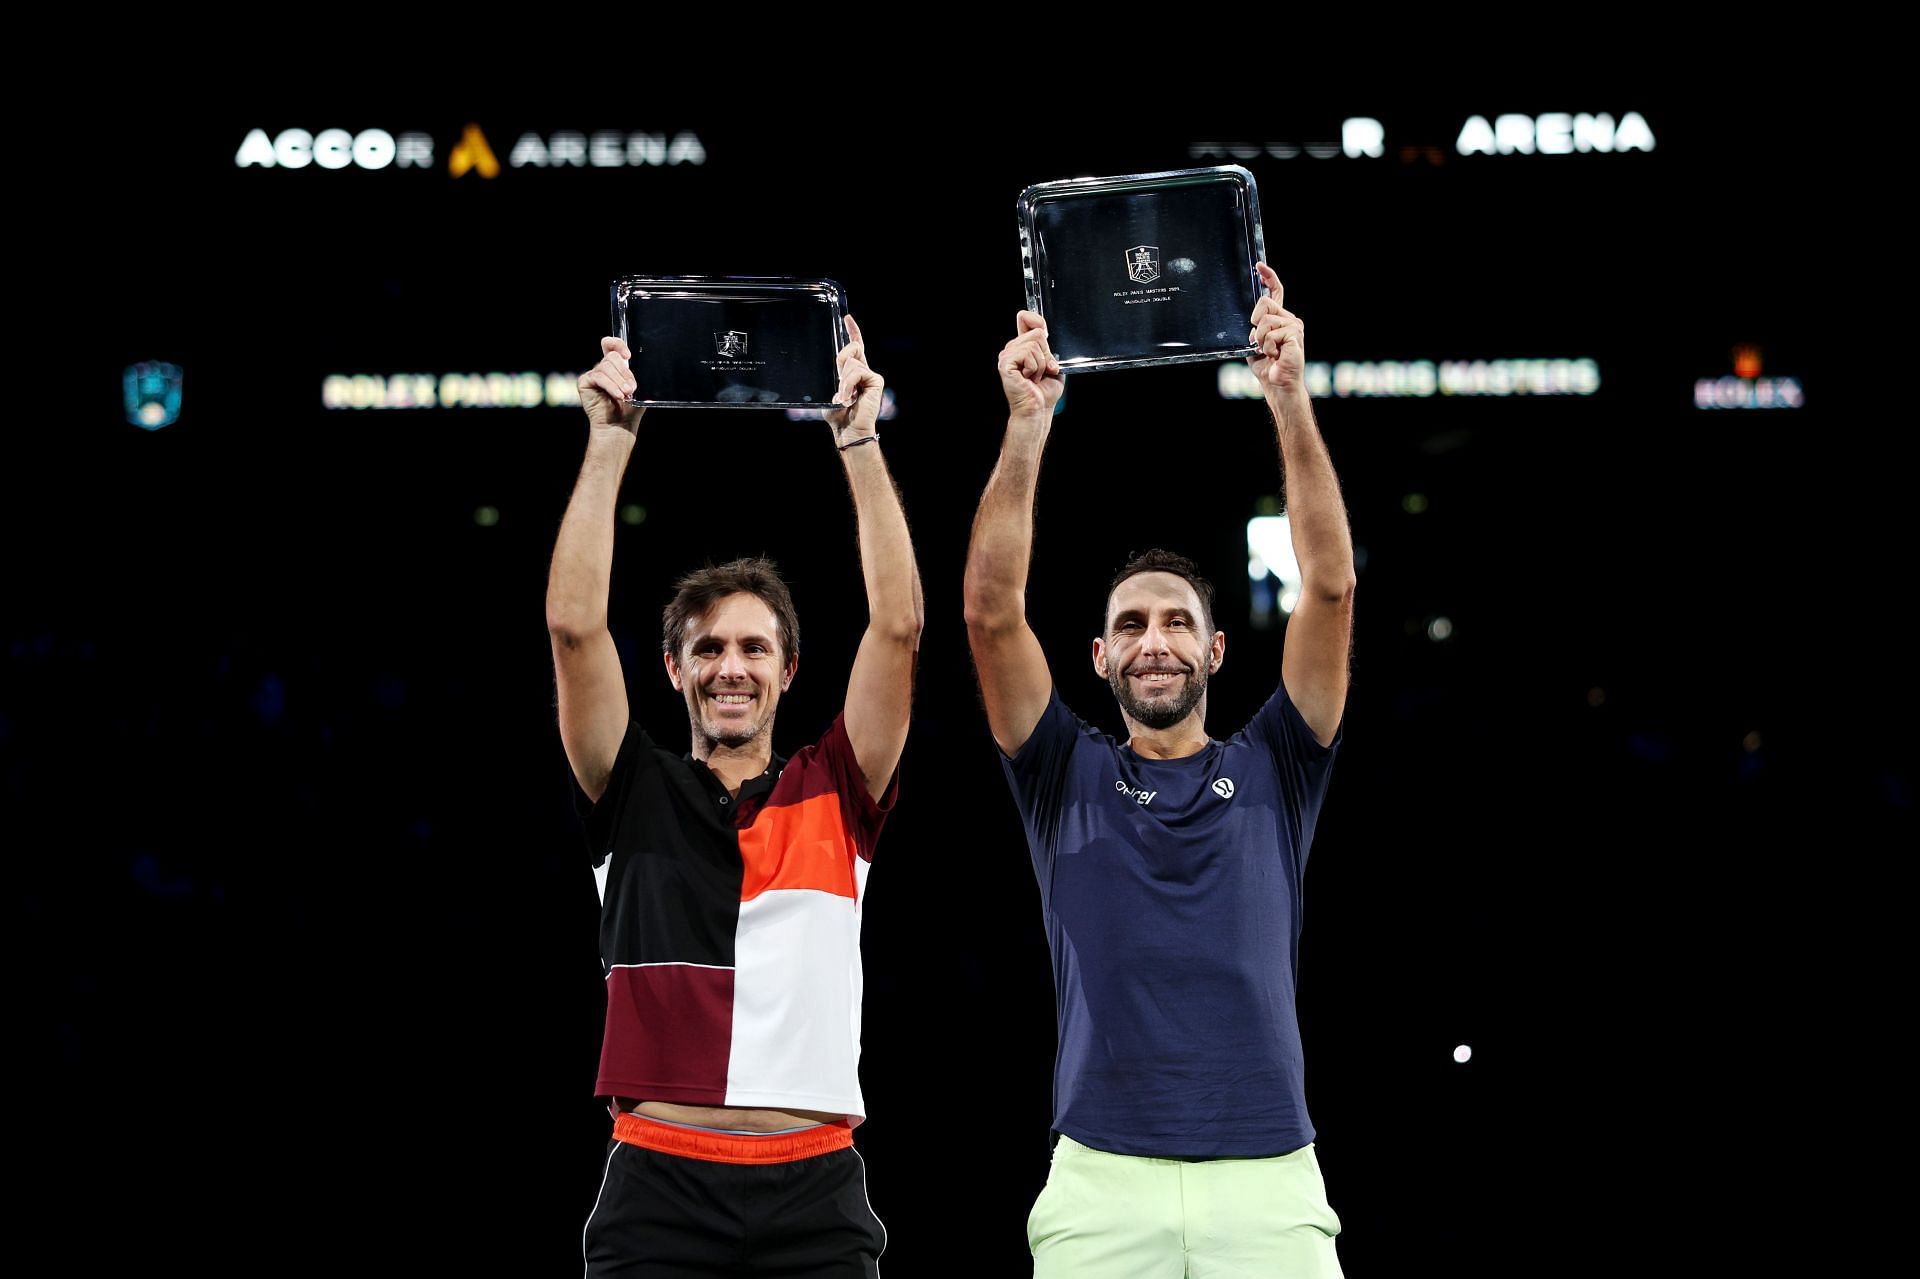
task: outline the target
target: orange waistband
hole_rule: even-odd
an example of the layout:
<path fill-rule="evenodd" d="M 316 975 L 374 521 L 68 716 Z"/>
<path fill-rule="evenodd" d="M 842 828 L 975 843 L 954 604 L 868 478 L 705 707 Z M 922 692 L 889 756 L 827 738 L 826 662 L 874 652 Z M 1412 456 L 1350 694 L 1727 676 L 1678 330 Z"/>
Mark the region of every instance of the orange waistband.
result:
<path fill-rule="evenodd" d="M 709 1161 L 739 1164 L 779 1164 L 813 1157 L 852 1146 L 852 1128 L 844 1122 L 825 1124 L 793 1132 L 760 1135 L 722 1132 L 663 1123 L 631 1112 L 617 1115 L 613 1135 L 619 1141 L 663 1153 Z"/>

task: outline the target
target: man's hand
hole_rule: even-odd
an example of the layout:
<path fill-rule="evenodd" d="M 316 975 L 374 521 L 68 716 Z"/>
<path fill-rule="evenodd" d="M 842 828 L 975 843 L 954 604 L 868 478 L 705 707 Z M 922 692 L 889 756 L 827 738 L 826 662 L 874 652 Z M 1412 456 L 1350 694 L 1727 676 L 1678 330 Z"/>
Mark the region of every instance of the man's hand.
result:
<path fill-rule="evenodd" d="M 866 364 L 864 343 L 859 326 L 849 314 L 843 319 L 849 342 L 835 357 L 840 379 L 831 407 L 824 417 L 833 431 L 836 445 L 874 434 L 884 394 L 884 379 Z"/>
<path fill-rule="evenodd" d="M 598 364 L 581 376 L 578 385 L 582 405 L 593 429 L 621 429 L 634 432 L 645 408 L 625 403 L 638 386 L 629 368 L 630 352 L 625 342 L 609 335 L 601 340 L 602 357 Z"/>
<path fill-rule="evenodd" d="M 1304 365 L 1304 322 L 1283 307 L 1284 289 L 1276 273 L 1264 262 L 1256 266 L 1267 293 L 1259 299 L 1252 313 L 1249 343 L 1258 349 L 1248 361 L 1266 393 L 1296 391 L 1303 385 Z"/>
<path fill-rule="evenodd" d="M 998 369 L 1011 416 L 1049 418 L 1064 391 L 1064 379 L 1061 367 L 1048 346 L 1044 320 L 1036 313 L 1022 310 L 1018 315 L 1018 335 L 1004 347 L 998 358 Z"/>

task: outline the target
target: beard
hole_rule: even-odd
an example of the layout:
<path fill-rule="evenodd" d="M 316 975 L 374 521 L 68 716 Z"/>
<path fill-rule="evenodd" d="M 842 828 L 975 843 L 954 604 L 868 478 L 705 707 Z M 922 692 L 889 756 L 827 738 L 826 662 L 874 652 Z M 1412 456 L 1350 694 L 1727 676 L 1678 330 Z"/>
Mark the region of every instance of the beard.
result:
<path fill-rule="evenodd" d="M 1110 667 L 1109 682 L 1124 713 L 1145 727 L 1156 730 L 1170 728 L 1190 715 L 1203 697 L 1206 690 L 1207 674 L 1205 670 L 1185 668 L 1186 679 L 1179 697 L 1145 701 L 1135 696 L 1128 673 Z"/>
<path fill-rule="evenodd" d="M 741 748 L 753 742 L 762 732 L 764 721 L 759 721 L 742 726 L 733 725 L 718 727 L 706 724 L 701 724 L 701 733 L 710 747 Z"/>
<path fill-rule="evenodd" d="M 772 720 L 771 708 L 765 708 L 762 713 L 749 722 L 722 722 L 708 716 L 702 708 L 693 715 L 695 732 L 712 748 L 738 749 L 747 746 L 763 735 Z"/>

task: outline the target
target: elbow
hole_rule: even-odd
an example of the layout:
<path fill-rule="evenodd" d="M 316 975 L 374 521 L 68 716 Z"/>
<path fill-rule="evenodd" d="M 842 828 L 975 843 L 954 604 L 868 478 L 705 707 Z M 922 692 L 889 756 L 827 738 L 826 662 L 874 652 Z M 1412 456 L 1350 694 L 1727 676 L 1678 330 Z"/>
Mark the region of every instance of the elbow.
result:
<path fill-rule="evenodd" d="M 1017 626 L 1024 621 L 1023 597 L 1020 593 L 996 589 L 969 574 L 964 586 L 964 619 L 970 635 L 1000 633 Z"/>
<path fill-rule="evenodd" d="M 1344 572 L 1310 580 L 1303 584 L 1303 588 L 1326 602 L 1347 610 L 1352 608 L 1357 586 L 1357 577 L 1350 565 Z"/>
<path fill-rule="evenodd" d="M 545 613 L 549 634 L 557 641 L 565 639 L 577 641 L 596 631 L 605 630 L 608 624 L 607 605 L 604 592 L 596 593 L 580 589 L 574 584 L 561 580 L 556 572 L 554 580 L 550 580 L 545 598 Z"/>
<path fill-rule="evenodd" d="M 988 593 L 977 590 L 969 584 L 964 601 L 964 620 L 970 634 L 985 632 L 990 633 L 1004 628 L 1007 610 L 1003 603 L 992 598 Z"/>
<path fill-rule="evenodd" d="M 870 630 L 888 643 L 904 647 L 917 649 L 924 626 L 924 619 L 921 611 L 918 607 L 888 616 L 875 616 L 870 623 Z"/>
<path fill-rule="evenodd" d="M 1025 620 L 1023 611 L 1019 608 L 991 607 L 975 607 L 970 603 L 965 612 L 965 621 L 970 641 L 998 638 L 1018 628 Z"/>
<path fill-rule="evenodd" d="M 573 610 L 555 607 L 550 601 L 546 614 L 548 631 L 551 639 L 556 646 L 568 649 L 577 648 L 589 635 L 606 628 L 605 617 L 593 617 L 585 610 Z"/>

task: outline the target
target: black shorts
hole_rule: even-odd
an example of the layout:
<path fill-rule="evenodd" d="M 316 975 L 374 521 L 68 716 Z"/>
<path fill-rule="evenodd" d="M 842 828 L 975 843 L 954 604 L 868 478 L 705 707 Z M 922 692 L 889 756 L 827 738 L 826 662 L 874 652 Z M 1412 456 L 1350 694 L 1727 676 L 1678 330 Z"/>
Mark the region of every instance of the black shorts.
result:
<path fill-rule="evenodd" d="M 700 1276 L 771 1275 L 833 1279 L 876 1276 L 887 1235 L 867 1199 L 863 1161 L 851 1146 L 792 1162 L 742 1165 L 670 1154 L 612 1140 L 600 1194 L 582 1235 L 587 1275 L 659 1279 Z"/>

